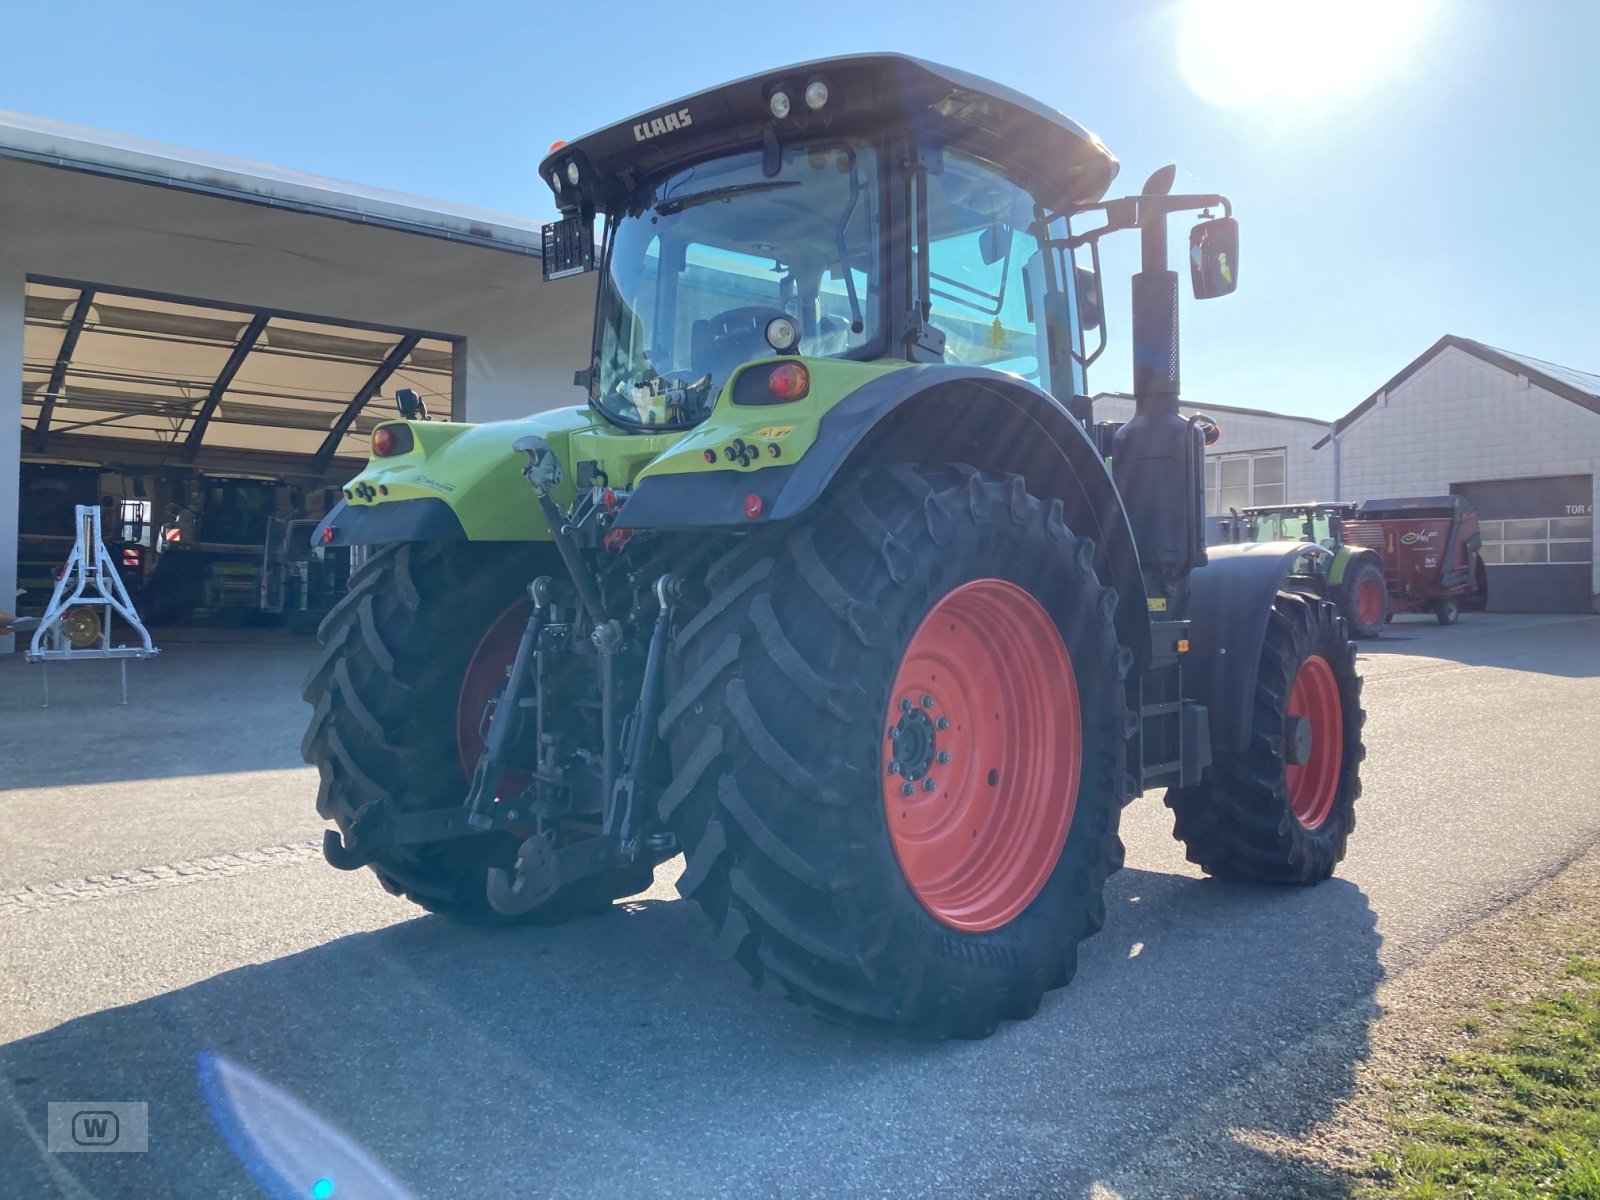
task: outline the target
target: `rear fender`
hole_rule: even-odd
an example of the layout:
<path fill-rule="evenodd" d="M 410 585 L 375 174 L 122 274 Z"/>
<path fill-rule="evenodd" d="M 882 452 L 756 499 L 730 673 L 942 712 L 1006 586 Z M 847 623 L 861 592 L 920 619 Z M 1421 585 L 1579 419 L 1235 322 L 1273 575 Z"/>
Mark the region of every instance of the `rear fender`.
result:
<path fill-rule="evenodd" d="M 410 428 L 413 448 L 400 455 L 371 459 L 363 471 L 343 487 L 344 498 L 327 515 L 312 536 L 314 545 L 341 545 L 412 541 L 549 541 L 550 535 L 521 472 L 528 459 L 513 449 L 515 441 L 530 434 L 546 438 L 563 462 L 569 462 L 571 439 L 594 424 L 582 409 L 568 408 L 543 412 L 522 419 L 473 425 L 443 422 L 392 422 Z M 576 491 L 569 471 L 551 491 L 563 506 L 570 503 Z"/>
<path fill-rule="evenodd" d="M 1359 562 L 1371 562 L 1382 571 L 1382 561 L 1378 554 L 1370 548 L 1346 545 L 1334 554 L 1329 571 L 1329 583 L 1332 588 L 1340 586 L 1351 569 Z"/>
<path fill-rule="evenodd" d="M 1186 694 L 1206 705 L 1214 751 L 1241 753 L 1247 749 L 1252 731 L 1253 700 L 1269 616 L 1278 591 L 1289 581 L 1297 561 L 1309 552 L 1327 555 L 1327 549 L 1307 543 L 1267 542 L 1209 547 L 1209 564 L 1193 573 L 1188 611 L 1190 649 L 1184 660 Z"/>
<path fill-rule="evenodd" d="M 797 517 L 823 496 L 837 477 L 875 464 L 960 462 L 985 470 L 1021 474 L 1030 492 L 1046 502 L 1060 501 L 1064 523 L 1078 535 L 1095 541 L 1097 575 L 1118 590 L 1117 632 L 1142 669 L 1150 653 L 1149 620 L 1137 555 L 1127 517 L 1104 461 L 1079 423 L 1051 396 L 1019 378 L 981 368 L 929 364 L 903 367 L 878 376 L 857 387 L 820 417 L 814 442 L 794 463 L 765 465 L 753 470 L 647 475 L 619 515 L 619 523 L 639 528 L 750 528 Z"/>

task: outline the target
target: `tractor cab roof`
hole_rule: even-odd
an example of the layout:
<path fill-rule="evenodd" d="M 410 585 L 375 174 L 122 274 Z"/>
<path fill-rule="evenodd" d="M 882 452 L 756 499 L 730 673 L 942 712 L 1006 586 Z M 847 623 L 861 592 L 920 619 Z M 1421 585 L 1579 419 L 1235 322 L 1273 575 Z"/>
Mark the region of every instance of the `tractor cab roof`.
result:
<path fill-rule="evenodd" d="M 1355 512 L 1357 505 L 1349 502 L 1314 502 L 1309 502 L 1262 506 L 1253 506 L 1240 510 L 1242 515 L 1293 514 L 1311 512 L 1328 512 L 1346 516 Z"/>
<path fill-rule="evenodd" d="M 614 209 L 627 201 L 638 182 L 718 154 L 826 137 L 870 137 L 889 129 L 913 133 L 922 145 L 959 148 L 1020 175 L 1048 205 L 1058 210 L 1099 200 L 1116 174 L 1119 163 L 1094 135 L 1060 113 L 1016 91 L 959 70 L 896 54 L 870 54 L 818 60 L 768 71 L 687 96 L 554 147 L 539 169 L 564 213 Z"/>

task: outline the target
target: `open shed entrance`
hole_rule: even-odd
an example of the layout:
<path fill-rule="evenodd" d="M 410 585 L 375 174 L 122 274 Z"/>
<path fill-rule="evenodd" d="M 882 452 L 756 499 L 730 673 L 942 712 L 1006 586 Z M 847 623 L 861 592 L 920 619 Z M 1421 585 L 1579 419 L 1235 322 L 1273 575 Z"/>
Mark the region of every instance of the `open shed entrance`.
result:
<path fill-rule="evenodd" d="M 249 625 L 285 618 L 310 626 L 343 587 L 349 563 L 309 545 L 309 531 L 338 497 L 337 487 L 365 460 L 371 428 L 395 414 L 387 398 L 403 386 L 418 391 L 434 418 L 450 419 L 459 406 L 460 340 L 447 334 L 365 325 L 300 313 L 51 278 L 30 278 L 27 284 L 23 379 L 18 611 L 40 611 L 71 545 L 75 504 L 99 504 L 105 532 L 141 613 L 150 624 Z"/>

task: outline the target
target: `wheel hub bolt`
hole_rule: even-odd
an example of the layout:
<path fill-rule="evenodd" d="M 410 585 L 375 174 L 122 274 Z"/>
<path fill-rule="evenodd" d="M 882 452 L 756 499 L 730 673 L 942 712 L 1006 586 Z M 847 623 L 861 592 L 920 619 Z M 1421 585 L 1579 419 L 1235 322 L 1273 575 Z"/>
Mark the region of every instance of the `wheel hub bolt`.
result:
<path fill-rule="evenodd" d="M 911 700 L 908 698 L 902 698 L 899 705 L 901 713 L 909 713 L 913 707 Z"/>
<path fill-rule="evenodd" d="M 930 777 L 923 781 L 923 787 L 925 791 L 932 792 L 936 790 L 938 785 L 934 779 Z"/>
<path fill-rule="evenodd" d="M 936 728 L 941 731 L 948 730 L 950 726 L 950 720 L 946 717 L 939 717 L 936 722 Z"/>
<path fill-rule="evenodd" d="M 949 752 L 942 750 L 937 753 L 936 758 L 937 762 L 941 764 L 948 764 L 952 758 Z"/>
<path fill-rule="evenodd" d="M 896 776 L 900 774 L 902 769 L 900 765 L 897 761 L 892 761 L 888 764 L 887 771 L 890 776 Z"/>
<path fill-rule="evenodd" d="M 921 698 L 921 704 L 924 709 L 932 709 L 935 705 L 934 697 L 925 694 Z"/>
<path fill-rule="evenodd" d="M 891 728 L 888 732 L 888 736 L 891 741 L 898 741 L 900 737 L 900 731 L 898 726 Z"/>
<path fill-rule="evenodd" d="M 909 797 L 915 794 L 915 786 L 908 782 L 902 785 L 901 791 L 903 796 Z"/>

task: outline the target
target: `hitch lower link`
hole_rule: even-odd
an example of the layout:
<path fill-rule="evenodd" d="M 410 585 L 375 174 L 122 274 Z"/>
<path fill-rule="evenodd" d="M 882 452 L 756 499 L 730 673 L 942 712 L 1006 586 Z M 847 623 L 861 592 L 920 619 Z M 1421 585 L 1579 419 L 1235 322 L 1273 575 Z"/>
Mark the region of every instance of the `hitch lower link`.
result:
<path fill-rule="evenodd" d="M 631 743 L 622 749 L 619 774 L 616 742 L 615 655 L 625 641 L 624 629 L 613 619 L 601 623 L 591 632 L 591 642 L 600 657 L 603 737 L 602 794 L 606 799 L 601 833 L 557 847 L 554 830 L 545 830 L 522 841 L 512 869 L 489 868 L 486 878 L 486 900 L 496 912 L 513 917 L 523 915 L 554 897 L 562 888 L 586 876 L 633 863 L 641 852 L 636 808 L 639 777 L 649 756 L 667 635 L 672 613 L 681 600 L 681 579 L 665 574 L 654 584 L 658 613 L 647 652 L 643 681 L 633 713 Z M 484 763 L 504 748 L 491 741 L 478 765 L 487 785 L 469 795 L 468 810 L 477 815 L 497 784 L 503 762 Z M 515 667 L 497 711 L 513 711 L 524 680 Z M 516 662 L 523 663 L 522 651 L 537 634 L 538 600 Z M 497 726 L 510 726 L 511 721 L 491 724 L 491 738 Z"/>
<path fill-rule="evenodd" d="M 372 864 L 389 848 L 465 837 L 501 828 L 518 814 L 495 811 L 495 796 L 504 774 L 516 721 L 488 719 L 484 749 L 476 765 L 466 800 L 458 807 L 394 813 L 384 800 L 370 800 L 340 822 L 344 829 L 324 831 L 323 856 L 332 867 L 348 871 Z M 513 714 L 524 693 L 540 634 L 549 611 L 554 580 L 541 576 L 528 586 L 533 608 L 508 673 L 506 687 L 489 712 Z"/>

